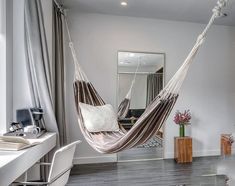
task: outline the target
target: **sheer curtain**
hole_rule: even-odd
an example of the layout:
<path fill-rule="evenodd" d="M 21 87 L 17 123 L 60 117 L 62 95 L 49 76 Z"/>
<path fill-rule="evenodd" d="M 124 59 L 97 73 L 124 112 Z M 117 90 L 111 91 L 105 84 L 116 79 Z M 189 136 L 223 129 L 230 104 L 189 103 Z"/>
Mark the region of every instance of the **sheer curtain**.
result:
<path fill-rule="evenodd" d="M 54 106 L 53 89 L 54 85 L 53 74 L 53 70 L 51 67 L 51 62 L 49 58 L 49 54 L 47 42 L 46 37 L 45 27 L 43 18 L 43 14 L 40 0 L 25 0 L 25 38 L 26 54 L 31 91 L 32 96 L 34 105 L 38 107 L 42 107 L 44 111 L 44 120 L 47 131 L 57 132 L 58 134 L 58 129 L 54 111 Z"/>
<path fill-rule="evenodd" d="M 53 60 L 50 60 L 49 56 L 48 43 L 47 43 L 45 27 L 43 16 L 43 12 L 41 2 L 41 0 L 25 0 L 24 20 L 25 24 L 25 41 L 27 64 L 28 73 L 28 77 L 30 84 L 31 92 L 34 106 L 43 108 L 45 114 L 44 115 L 43 121 L 47 131 L 55 132 L 58 134 L 57 147 L 66 144 L 67 140 L 66 131 L 65 113 L 64 92 L 64 67 L 63 44 L 63 32 L 62 21 L 60 13 L 54 7 L 54 19 L 52 28 L 54 32 L 53 45 Z M 41 173 L 42 180 L 46 178 L 47 170 L 44 169 Z M 48 160 L 48 157 L 45 157 L 45 160 Z"/>
<path fill-rule="evenodd" d="M 45 113 L 44 116 L 44 120 L 46 128 L 49 131 L 57 132 L 59 135 L 59 143 L 62 145 L 66 144 L 67 140 L 66 130 L 65 111 L 65 79 L 64 81 L 65 73 L 64 62 L 63 39 L 63 26 L 61 14 L 54 5 L 53 36 L 54 34 L 53 43 L 53 59 L 51 62 L 49 58 L 48 44 L 46 38 L 45 26 L 43 17 L 43 13 L 41 4 L 41 0 L 25 0 L 25 36 L 26 42 L 27 60 L 30 83 L 33 100 L 35 106 L 43 108 Z"/>

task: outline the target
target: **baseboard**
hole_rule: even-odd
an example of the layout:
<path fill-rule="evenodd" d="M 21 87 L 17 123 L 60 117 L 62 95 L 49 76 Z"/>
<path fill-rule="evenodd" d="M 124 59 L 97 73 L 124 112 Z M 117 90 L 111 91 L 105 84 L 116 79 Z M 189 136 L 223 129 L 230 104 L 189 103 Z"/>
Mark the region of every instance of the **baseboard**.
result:
<path fill-rule="evenodd" d="M 75 157 L 73 161 L 74 164 L 88 164 L 103 163 L 117 162 L 117 155 L 106 155 L 104 156 L 88 157 Z"/>
<path fill-rule="evenodd" d="M 220 150 L 208 150 L 204 151 L 193 151 L 193 157 L 197 157 L 212 156 L 219 156 L 220 154 Z"/>
<path fill-rule="evenodd" d="M 213 156 L 219 156 L 220 154 L 220 150 L 207 150 L 203 151 L 193 151 L 193 157 L 198 157 Z M 165 155 L 164 159 L 173 159 L 174 157 L 174 152 L 168 152 L 170 153 L 165 153 Z"/>
<path fill-rule="evenodd" d="M 89 164 L 100 163 L 104 163 L 117 162 L 117 155 L 115 154 L 111 155 L 100 156 L 90 157 L 75 157 L 73 161 L 74 164 Z M 215 150 L 199 151 L 193 151 L 193 157 L 197 157 L 214 156 L 219 156 L 220 154 L 220 148 L 219 150 Z M 174 152 L 168 152 L 170 153 L 165 153 L 165 155 L 164 159 L 173 159 L 174 157 Z M 233 154 L 235 154 L 235 148 L 232 149 Z"/>

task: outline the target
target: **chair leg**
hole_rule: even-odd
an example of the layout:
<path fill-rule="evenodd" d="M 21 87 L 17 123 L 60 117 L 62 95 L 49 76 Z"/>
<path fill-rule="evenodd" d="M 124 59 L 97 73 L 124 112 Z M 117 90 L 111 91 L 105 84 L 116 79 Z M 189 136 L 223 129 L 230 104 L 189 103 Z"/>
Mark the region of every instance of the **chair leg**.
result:
<path fill-rule="evenodd" d="M 27 182 L 28 178 L 28 175 L 27 170 L 24 175 L 24 182 Z M 22 185 L 25 186 L 26 186 L 26 184 Z"/>
<path fill-rule="evenodd" d="M 28 175 L 27 170 L 24 174 L 24 175 L 21 176 L 21 180 L 23 180 L 23 182 L 27 182 L 28 178 Z M 14 186 L 14 181 L 11 185 L 10 183 L 10 186 Z M 24 186 L 26 186 L 26 184 L 21 184 Z M 17 179 L 18 181 L 18 178 Z"/>

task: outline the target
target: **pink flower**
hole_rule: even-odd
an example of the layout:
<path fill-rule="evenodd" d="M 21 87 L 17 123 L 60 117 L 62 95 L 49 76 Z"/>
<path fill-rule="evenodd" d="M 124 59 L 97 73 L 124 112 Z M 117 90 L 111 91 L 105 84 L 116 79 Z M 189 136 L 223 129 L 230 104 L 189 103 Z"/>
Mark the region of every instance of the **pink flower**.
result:
<path fill-rule="evenodd" d="M 177 111 L 174 117 L 174 122 L 177 124 L 185 124 L 183 125 L 189 124 L 189 123 L 191 119 L 191 115 L 190 110 L 186 110 L 182 113 L 179 111 Z"/>

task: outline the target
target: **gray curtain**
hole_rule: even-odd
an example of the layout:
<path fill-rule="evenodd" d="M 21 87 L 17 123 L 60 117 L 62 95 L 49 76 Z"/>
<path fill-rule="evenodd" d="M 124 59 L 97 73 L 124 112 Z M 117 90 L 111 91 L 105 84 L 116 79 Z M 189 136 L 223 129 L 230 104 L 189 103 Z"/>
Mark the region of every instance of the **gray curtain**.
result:
<path fill-rule="evenodd" d="M 63 44 L 63 40 L 62 23 L 61 16 L 59 16 L 58 11 L 55 11 L 54 20 L 54 31 L 55 35 L 53 40 L 54 44 L 54 49 L 53 54 L 54 60 L 50 60 L 48 46 L 46 37 L 45 26 L 43 17 L 43 13 L 41 4 L 41 0 L 25 0 L 25 42 L 28 74 L 28 78 L 30 83 L 31 91 L 31 97 L 32 97 L 34 106 L 38 107 L 42 107 L 44 111 L 44 123 L 47 131 L 55 132 L 58 134 L 57 147 L 66 143 L 65 111 L 64 96 L 64 67 Z M 48 169 L 41 169 L 41 178 L 46 179 Z M 48 161 L 50 157 L 46 156 L 43 161 Z"/>
<path fill-rule="evenodd" d="M 26 49 L 27 53 L 29 78 L 32 92 L 32 96 L 33 100 L 35 106 L 42 107 L 45 112 L 44 118 L 46 129 L 49 131 L 57 132 L 59 135 L 59 141 L 60 145 L 66 144 L 67 140 L 66 132 L 65 109 L 65 84 L 64 75 L 65 77 L 63 42 L 63 27 L 62 16 L 55 6 L 54 8 L 53 25 L 53 60 L 49 60 L 49 54 L 43 17 L 43 13 L 40 0 L 25 0 L 25 29 Z"/>
<path fill-rule="evenodd" d="M 54 91 L 55 106 L 54 111 L 55 109 L 55 114 L 59 131 L 60 144 L 63 146 L 67 144 L 67 138 L 66 131 L 67 128 L 65 116 L 65 73 L 64 52 L 64 47 L 63 42 L 64 44 L 63 31 L 63 16 L 61 12 L 57 7 L 55 3 L 54 5 L 54 12 L 53 19 L 54 17 L 53 27 L 53 31 L 54 35 L 53 42 L 54 63 L 55 75 L 54 80 L 55 78 L 54 84 L 55 82 L 55 93 Z"/>
<path fill-rule="evenodd" d="M 52 131 L 58 133 L 58 129 L 54 111 L 54 106 L 53 89 L 54 85 L 53 72 L 51 62 L 49 58 L 49 54 L 47 42 L 46 37 L 45 27 L 43 18 L 43 14 L 40 0 L 25 0 L 25 37 L 26 55 L 28 68 L 29 78 L 31 89 L 33 101 L 34 105 L 38 107 L 42 107 L 44 111 L 44 118 L 45 124 L 47 131 Z"/>
<path fill-rule="evenodd" d="M 159 93 L 163 88 L 163 74 L 161 73 L 157 73 L 155 74 L 149 74 L 147 77 L 147 92 L 146 105 L 149 105 L 151 102 Z"/>

